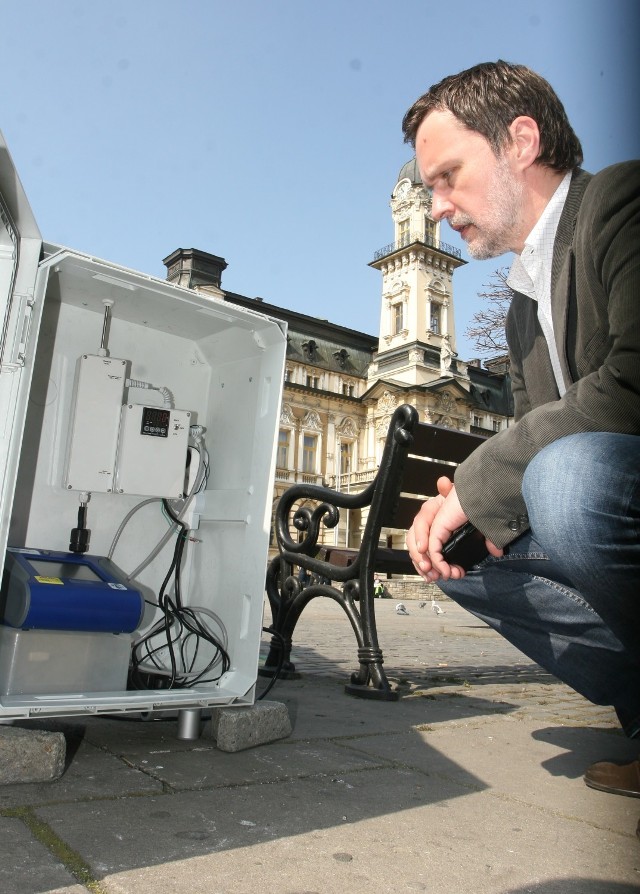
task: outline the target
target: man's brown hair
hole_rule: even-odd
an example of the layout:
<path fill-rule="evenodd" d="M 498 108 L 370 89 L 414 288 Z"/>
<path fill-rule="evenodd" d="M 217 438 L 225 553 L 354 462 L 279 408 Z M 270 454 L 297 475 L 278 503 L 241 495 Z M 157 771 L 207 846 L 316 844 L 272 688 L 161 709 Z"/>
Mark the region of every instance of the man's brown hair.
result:
<path fill-rule="evenodd" d="M 552 87 L 544 78 L 525 66 L 500 61 L 483 63 L 446 78 L 434 85 L 412 105 L 403 118 L 402 127 L 406 142 L 414 146 L 419 125 L 430 112 L 448 110 L 468 128 L 481 134 L 487 139 L 495 154 L 499 155 L 511 138 L 509 128 L 514 119 L 520 116 L 528 116 L 536 121 L 540 134 L 540 149 L 537 162 L 559 172 L 565 172 L 579 166 L 583 161 L 582 147 L 568 120 L 564 107 Z"/>

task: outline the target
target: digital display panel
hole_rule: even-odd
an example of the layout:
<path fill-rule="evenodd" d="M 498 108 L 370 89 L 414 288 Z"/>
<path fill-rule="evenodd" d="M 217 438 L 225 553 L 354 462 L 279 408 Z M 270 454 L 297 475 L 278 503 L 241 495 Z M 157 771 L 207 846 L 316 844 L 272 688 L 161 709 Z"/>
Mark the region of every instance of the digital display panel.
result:
<path fill-rule="evenodd" d="M 168 438 L 171 415 L 169 410 L 161 408 L 151 407 L 144 407 L 142 411 L 141 430 L 141 434 L 150 436 Z"/>
<path fill-rule="evenodd" d="M 102 581 L 102 578 L 97 575 L 89 565 L 81 563 L 75 563 L 55 561 L 38 560 L 29 558 L 29 563 L 38 576 L 50 577 L 70 580 L 85 581 Z"/>

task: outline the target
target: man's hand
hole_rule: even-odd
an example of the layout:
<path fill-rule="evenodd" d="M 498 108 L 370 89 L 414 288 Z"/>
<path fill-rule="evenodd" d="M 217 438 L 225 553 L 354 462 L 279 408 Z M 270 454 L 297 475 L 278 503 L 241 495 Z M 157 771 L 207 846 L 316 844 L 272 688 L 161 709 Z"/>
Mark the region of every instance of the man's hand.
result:
<path fill-rule="evenodd" d="M 441 578 L 445 580 L 462 578 L 466 573 L 460 566 L 448 564 L 443 558 L 442 548 L 455 530 L 468 521 L 459 501 L 452 481 L 446 477 L 442 477 L 437 481 L 438 495 L 424 503 L 407 534 L 406 541 L 410 556 L 417 572 L 427 581 L 433 582 Z M 502 551 L 487 540 L 487 546 L 491 554 L 495 556 L 502 555 Z"/>
<path fill-rule="evenodd" d="M 417 572 L 426 580 L 430 582 L 438 580 L 441 576 L 445 579 L 463 577 L 464 571 L 457 566 L 450 566 L 442 559 L 442 546 L 453 532 L 468 520 L 461 507 L 452 481 L 446 477 L 442 477 L 437 481 L 438 495 L 423 504 L 407 534 L 406 541 L 410 556 Z"/>

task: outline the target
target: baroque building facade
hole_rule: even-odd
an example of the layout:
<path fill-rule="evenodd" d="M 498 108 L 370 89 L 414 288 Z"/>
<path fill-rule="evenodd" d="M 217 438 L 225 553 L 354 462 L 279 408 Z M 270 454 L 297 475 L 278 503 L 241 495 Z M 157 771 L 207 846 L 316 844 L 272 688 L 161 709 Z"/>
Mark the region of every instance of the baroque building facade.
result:
<path fill-rule="evenodd" d="M 394 241 L 377 251 L 369 265 L 382 273 L 379 333 L 375 336 L 222 289 L 222 274 L 227 265 L 223 258 L 195 249 L 178 249 L 164 259 L 169 281 L 206 292 L 219 298 L 269 315 L 287 324 L 287 351 L 273 496 L 273 510 L 284 490 L 296 482 L 316 483 L 351 492 L 361 491 L 376 473 L 391 416 L 398 404 L 411 403 L 424 421 L 489 436 L 508 425 L 511 411 L 509 380 L 504 358 L 482 365 L 479 360 L 463 361 L 457 356 L 453 286 L 455 270 L 465 263 L 458 249 L 440 240 L 440 224 L 431 218 L 431 196 L 421 183 L 414 158 L 402 167 L 390 199 Z M 357 547 L 366 518 L 357 510 L 345 513 L 337 528 L 325 534 L 330 543 Z M 386 545 L 400 546 L 405 533 L 387 531 Z"/>

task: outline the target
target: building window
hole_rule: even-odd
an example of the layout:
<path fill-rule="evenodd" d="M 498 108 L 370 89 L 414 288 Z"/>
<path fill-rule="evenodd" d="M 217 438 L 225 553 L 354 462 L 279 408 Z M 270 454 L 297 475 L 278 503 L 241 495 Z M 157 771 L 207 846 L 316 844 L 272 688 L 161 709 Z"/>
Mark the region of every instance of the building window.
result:
<path fill-rule="evenodd" d="M 401 220 L 398 224 L 398 242 L 400 247 L 408 245 L 410 241 L 410 221 L 407 217 L 407 219 Z"/>
<path fill-rule="evenodd" d="M 432 220 L 429 216 L 425 216 L 425 242 L 427 245 L 434 246 L 436 243 L 436 237 L 437 229 L 436 222 Z"/>
<path fill-rule="evenodd" d="M 313 388 L 317 389 L 319 381 L 317 376 L 307 375 L 306 379 L 306 383 L 307 387 Z"/>
<path fill-rule="evenodd" d="M 440 334 L 440 327 L 441 309 L 439 305 L 431 301 L 430 330 L 436 334 Z"/>
<path fill-rule="evenodd" d="M 393 316 L 393 334 L 397 335 L 401 333 L 404 327 L 403 312 L 403 304 L 400 302 L 392 306 Z"/>
<path fill-rule="evenodd" d="M 335 351 L 333 355 L 341 369 L 345 369 L 349 358 L 349 353 L 345 348 Z"/>
<path fill-rule="evenodd" d="M 289 453 L 291 433 L 289 429 L 279 429 L 277 460 L 277 467 L 284 469 L 289 468 Z"/>
<path fill-rule="evenodd" d="M 340 465 L 338 468 L 338 476 L 348 475 L 353 467 L 353 441 L 340 441 Z"/>
<path fill-rule="evenodd" d="M 493 431 L 495 432 L 499 432 L 500 430 L 500 421 L 496 419 L 493 419 L 492 422 Z"/>
<path fill-rule="evenodd" d="M 304 434 L 303 441 L 302 472 L 309 474 L 316 474 L 317 448 L 318 439 L 317 435 Z"/>
<path fill-rule="evenodd" d="M 284 381 L 290 383 L 292 380 L 292 371 L 289 367 L 285 370 L 285 374 Z"/>
<path fill-rule="evenodd" d="M 344 382 L 342 385 L 342 392 L 344 396 L 354 397 L 354 384 Z"/>
<path fill-rule="evenodd" d="M 478 428 L 482 426 L 481 418 L 479 416 L 475 415 L 473 416 L 473 420 L 472 422 L 473 426 L 478 427 Z"/>
<path fill-rule="evenodd" d="M 306 357 L 310 361 L 315 361 L 318 357 L 318 346 L 315 340 L 310 339 L 307 341 L 302 343 L 302 347 Z"/>
<path fill-rule="evenodd" d="M 353 442 L 345 441 L 340 441 L 340 467 L 339 471 L 340 475 L 350 473 L 352 466 L 353 446 Z"/>

